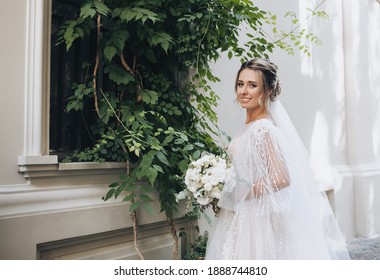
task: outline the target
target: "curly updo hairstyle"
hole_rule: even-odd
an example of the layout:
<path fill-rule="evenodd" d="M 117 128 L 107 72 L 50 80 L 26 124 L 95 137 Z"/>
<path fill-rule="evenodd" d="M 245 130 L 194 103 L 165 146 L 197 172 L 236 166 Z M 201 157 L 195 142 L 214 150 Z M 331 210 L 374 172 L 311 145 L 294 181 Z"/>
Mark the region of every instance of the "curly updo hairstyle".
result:
<path fill-rule="evenodd" d="M 277 96 L 280 94 L 281 90 L 279 79 L 277 73 L 278 67 L 273 63 L 266 59 L 259 58 L 255 58 L 251 60 L 243 63 L 238 71 L 235 82 L 235 91 L 237 91 L 237 85 L 239 78 L 241 72 L 245 69 L 249 69 L 253 70 L 257 72 L 259 76 L 259 83 L 261 83 L 264 93 L 263 97 L 265 100 L 275 101 Z M 261 100 L 260 105 L 267 103 Z"/>

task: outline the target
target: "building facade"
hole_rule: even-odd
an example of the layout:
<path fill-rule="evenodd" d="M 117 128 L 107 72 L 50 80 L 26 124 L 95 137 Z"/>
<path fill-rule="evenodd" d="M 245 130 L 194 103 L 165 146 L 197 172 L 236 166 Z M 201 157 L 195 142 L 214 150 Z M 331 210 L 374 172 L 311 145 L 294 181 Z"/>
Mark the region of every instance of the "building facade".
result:
<path fill-rule="evenodd" d="M 116 180 L 125 167 L 121 164 L 73 163 L 59 163 L 58 157 L 49 153 L 49 116 L 51 0 L 3 0 L 0 19 L 0 89 L 3 100 L 0 104 L 1 144 L 0 173 L 0 259 L 138 259 L 134 249 L 132 224 L 127 205 L 119 201 L 104 202 L 101 198 L 106 194 L 108 184 Z M 380 68 L 380 4 L 375 0 L 327 0 L 322 6 L 330 16 L 328 21 L 303 22 L 301 18 L 307 18 L 306 8 L 315 6 L 317 1 L 294 1 L 281 3 L 259 0 L 256 5 L 280 15 L 290 9 L 297 12 L 305 28 L 319 36 L 323 45 L 311 46 L 311 58 L 296 53 L 294 57 L 277 50 L 271 58 L 279 67 L 283 91 L 281 99 L 310 152 L 312 162 L 317 175 L 326 179 L 332 205 L 343 233 L 347 241 L 358 236 L 371 236 L 380 233 L 380 189 Z M 221 78 L 221 82 L 214 85 L 215 92 L 220 93 L 221 101 L 217 109 L 221 129 L 232 136 L 243 122 L 244 114 L 234 102 L 233 86 L 235 75 L 230 69 L 238 69 L 240 61 L 223 57 L 214 66 L 215 74 Z M 140 212 L 138 216 L 140 227 L 140 248 L 148 259 L 170 259 L 173 242 L 164 216 Z M 183 227 L 188 226 L 179 218 L 176 225 Z"/>

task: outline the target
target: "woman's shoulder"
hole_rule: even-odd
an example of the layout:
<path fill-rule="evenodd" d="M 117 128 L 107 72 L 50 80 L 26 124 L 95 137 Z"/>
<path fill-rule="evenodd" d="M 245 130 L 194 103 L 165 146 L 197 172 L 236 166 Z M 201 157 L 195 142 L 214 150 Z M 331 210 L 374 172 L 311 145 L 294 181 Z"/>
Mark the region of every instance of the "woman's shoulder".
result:
<path fill-rule="evenodd" d="M 278 127 L 277 127 L 272 119 L 268 117 L 269 118 L 263 118 L 255 121 L 249 124 L 248 130 L 251 137 L 253 137 L 257 140 L 263 139 L 265 135 L 266 136 L 270 136 L 271 138 L 278 134 Z"/>
<path fill-rule="evenodd" d="M 269 117 L 265 117 L 251 122 L 252 123 L 245 124 L 248 126 L 249 130 L 253 132 L 264 131 L 272 130 L 276 128 L 274 121 Z"/>

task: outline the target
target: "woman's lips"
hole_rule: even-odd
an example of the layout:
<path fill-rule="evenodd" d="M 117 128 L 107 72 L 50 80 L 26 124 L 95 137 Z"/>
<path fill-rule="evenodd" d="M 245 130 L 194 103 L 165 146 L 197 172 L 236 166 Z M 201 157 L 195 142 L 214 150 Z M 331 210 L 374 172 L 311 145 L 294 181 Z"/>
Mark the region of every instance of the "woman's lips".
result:
<path fill-rule="evenodd" d="M 243 97 L 240 99 L 242 103 L 248 103 L 251 99 L 252 98 Z"/>

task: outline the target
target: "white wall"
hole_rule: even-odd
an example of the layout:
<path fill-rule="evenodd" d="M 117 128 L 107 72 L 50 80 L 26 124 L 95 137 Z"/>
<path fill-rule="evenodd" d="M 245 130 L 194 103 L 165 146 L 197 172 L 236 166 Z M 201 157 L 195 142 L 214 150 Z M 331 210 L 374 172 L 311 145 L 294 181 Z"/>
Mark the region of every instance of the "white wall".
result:
<path fill-rule="evenodd" d="M 346 68 L 350 74 L 346 82 L 347 104 L 348 113 L 347 118 L 349 124 L 347 130 L 349 150 L 348 152 L 349 162 L 354 168 L 356 216 L 357 235 L 370 236 L 380 232 L 380 227 L 380 150 L 380 65 L 380 2 L 368 0 L 362 1 L 349 0 L 344 2 L 345 27 L 345 43 L 347 47 L 346 58 Z"/>
<path fill-rule="evenodd" d="M 327 181 L 329 187 L 334 189 L 333 205 L 340 227 L 347 240 L 357 236 L 370 236 L 380 232 L 380 218 L 374 213 L 379 213 L 380 201 L 380 165 L 379 161 L 380 131 L 380 65 L 380 4 L 374 0 L 327 0 L 322 7 L 329 15 L 329 21 L 315 18 L 311 21 L 304 20 L 307 16 L 306 8 L 314 8 L 320 1 L 311 0 L 288 1 L 284 2 L 259 0 L 254 2 L 260 7 L 276 14 L 280 17 L 288 11 L 296 11 L 301 21 L 301 27 L 317 35 L 323 45 L 311 45 L 311 58 L 297 52 L 293 57 L 280 50 L 275 51 L 270 59 L 279 66 L 279 76 L 282 83 L 282 93 L 280 97 L 310 153 L 311 161 L 317 175 Z M 233 136 L 241 126 L 245 117 L 244 113 L 234 101 L 234 79 L 241 62 L 235 59 L 230 61 L 224 57 L 212 67 L 222 82 L 214 86 L 214 90 L 221 95 L 221 102 L 217 109 L 221 129 Z M 343 7 L 342 2 L 353 7 L 347 11 L 347 7 Z M 280 27 L 286 30 L 287 22 Z"/>
<path fill-rule="evenodd" d="M 0 142 L 0 153 L 1 157 L 0 164 L 0 185 L 7 184 L 17 184 L 25 182 L 24 178 L 18 173 L 17 157 L 23 153 L 24 127 L 24 102 L 26 66 L 25 54 L 26 52 L 26 23 L 25 19 L 27 16 L 26 9 L 26 5 L 24 1 L 13 1 L 9 0 L 2 2 L 3 7 L 0 17 L 0 52 L 0 93 L 2 100 L 0 103 L 0 129 L 1 133 Z M 14 20 L 16 14 L 21 20 Z"/>

